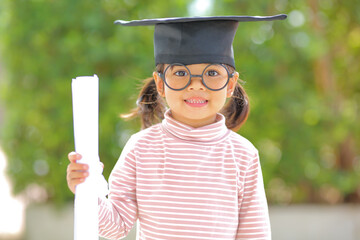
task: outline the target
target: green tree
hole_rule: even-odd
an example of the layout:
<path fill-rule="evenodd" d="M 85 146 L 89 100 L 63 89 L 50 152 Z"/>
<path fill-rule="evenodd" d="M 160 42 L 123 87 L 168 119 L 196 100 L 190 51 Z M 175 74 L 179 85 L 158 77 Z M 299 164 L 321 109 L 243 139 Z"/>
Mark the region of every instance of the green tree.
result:
<path fill-rule="evenodd" d="M 138 31 L 128 28 L 121 28 L 112 23 L 118 19 L 137 19 L 141 17 L 158 15 L 166 17 L 165 13 L 171 15 L 183 15 L 188 8 L 185 1 L 176 1 L 164 5 L 161 1 L 134 1 L 29 1 L 5 0 L 0 2 L 1 16 L 1 56 L 4 61 L 5 77 L 1 82 L 1 97 L 5 104 L 6 113 L 1 131 L 1 145 L 4 149 L 9 161 L 8 173 L 14 184 L 14 193 L 20 193 L 31 184 L 37 184 L 46 189 L 49 199 L 59 202 L 73 198 L 66 185 L 65 174 L 68 162 L 67 153 L 74 149 L 72 122 L 71 93 L 71 79 L 78 76 L 98 74 L 100 80 L 100 157 L 106 166 L 104 174 L 108 176 L 120 153 L 125 140 L 140 127 L 136 121 L 126 123 L 120 120 L 118 114 L 129 111 L 135 104 L 137 88 L 143 78 L 150 76 L 154 67 L 152 52 L 152 28 L 144 28 Z M 161 2 L 164 8 L 157 9 Z"/>
<path fill-rule="evenodd" d="M 215 9 L 224 9 L 230 14 L 237 14 L 238 8 L 257 14 L 272 14 L 276 12 L 286 12 L 289 16 L 285 23 L 275 23 L 240 26 L 237 35 L 236 48 L 238 66 L 241 71 L 251 98 L 252 110 L 249 121 L 240 132 L 254 142 L 260 148 L 265 184 L 270 202 L 325 202 L 329 203 L 359 201 L 359 136 L 359 102 L 360 77 L 357 65 L 360 56 L 359 9 L 353 1 L 345 3 L 338 1 L 311 1 L 272 1 L 261 4 L 257 2 L 233 1 L 215 2 L 219 5 Z"/>

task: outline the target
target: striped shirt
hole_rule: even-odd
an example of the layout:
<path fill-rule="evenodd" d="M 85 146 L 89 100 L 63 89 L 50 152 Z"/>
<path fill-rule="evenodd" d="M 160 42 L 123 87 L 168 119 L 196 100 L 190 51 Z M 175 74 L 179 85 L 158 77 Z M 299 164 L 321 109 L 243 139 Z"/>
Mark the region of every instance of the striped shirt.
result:
<path fill-rule="evenodd" d="M 127 235 L 138 218 L 139 220 L 139 239 L 144 240 L 154 239 L 179 240 L 200 239 L 213 240 L 256 239 L 271 239 L 270 227 L 267 204 L 264 190 L 261 169 L 257 150 L 249 141 L 236 133 L 226 128 L 224 116 L 219 114 L 215 123 L 199 128 L 192 128 L 173 119 L 167 110 L 164 120 L 160 123 L 133 135 L 129 140 L 111 174 L 109 181 L 109 193 L 108 198 L 99 199 L 99 231 L 101 236 L 110 239 L 118 239 Z"/>

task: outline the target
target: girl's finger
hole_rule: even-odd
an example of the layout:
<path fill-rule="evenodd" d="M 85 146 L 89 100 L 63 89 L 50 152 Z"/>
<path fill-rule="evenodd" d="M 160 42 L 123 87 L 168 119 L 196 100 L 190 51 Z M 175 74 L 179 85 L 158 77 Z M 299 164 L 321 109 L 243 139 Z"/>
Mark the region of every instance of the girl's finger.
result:
<path fill-rule="evenodd" d="M 86 164 L 80 163 L 70 163 L 67 168 L 67 172 L 76 171 L 87 171 L 89 168 L 90 167 Z"/>
<path fill-rule="evenodd" d="M 89 173 L 87 172 L 70 172 L 70 174 L 69 172 L 67 176 L 68 180 L 70 180 L 71 181 L 76 179 L 85 178 L 89 176 Z"/>
<path fill-rule="evenodd" d="M 70 152 L 68 155 L 68 157 L 69 161 L 73 162 L 77 162 L 76 161 L 81 159 L 83 157 L 78 153 L 74 152 Z"/>

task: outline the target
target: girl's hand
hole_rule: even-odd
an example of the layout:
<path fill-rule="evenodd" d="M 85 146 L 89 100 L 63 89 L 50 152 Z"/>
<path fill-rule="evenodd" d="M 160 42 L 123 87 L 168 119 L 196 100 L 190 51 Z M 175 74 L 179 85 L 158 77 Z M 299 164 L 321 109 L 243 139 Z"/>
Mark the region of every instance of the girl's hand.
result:
<path fill-rule="evenodd" d="M 68 154 L 68 158 L 70 162 L 70 163 L 67 168 L 67 183 L 70 190 L 75 194 L 75 186 L 85 181 L 86 177 L 90 176 L 89 175 L 89 171 L 88 173 L 89 166 L 86 164 L 77 163 L 77 160 L 79 160 L 83 157 L 81 155 L 75 152 L 71 152 Z"/>

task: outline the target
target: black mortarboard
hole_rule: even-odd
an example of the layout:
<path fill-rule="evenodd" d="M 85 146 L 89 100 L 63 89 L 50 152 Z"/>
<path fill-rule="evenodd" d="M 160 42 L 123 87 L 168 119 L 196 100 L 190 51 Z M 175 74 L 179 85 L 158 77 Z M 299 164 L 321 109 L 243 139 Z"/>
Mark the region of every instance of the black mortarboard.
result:
<path fill-rule="evenodd" d="M 288 15 L 283 14 L 272 16 L 224 16 L 202 17 L 166 18 L 148 19 L 129 21 L 118 20 L 114 23 L 129 26 L 140 26 L 155 25 L 154 38 L 154 52 L 156 64 L 163 63 L 171 64 L 172 63 L 181 63 L 187 65 L 201 63 L 223 63 L 235 67 L 234 57 L 232 44 L 239 22 L 268 21 L 285 19 Z"/>

